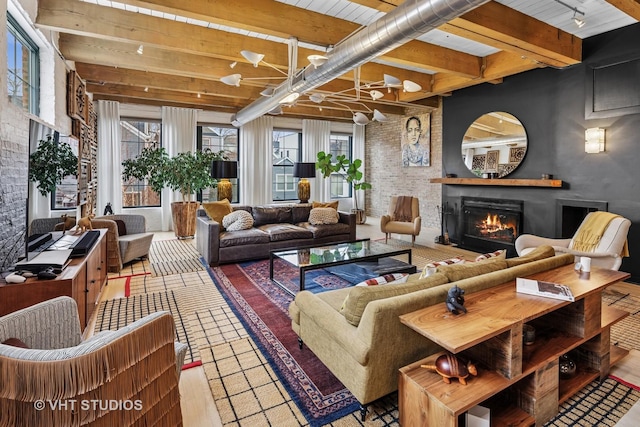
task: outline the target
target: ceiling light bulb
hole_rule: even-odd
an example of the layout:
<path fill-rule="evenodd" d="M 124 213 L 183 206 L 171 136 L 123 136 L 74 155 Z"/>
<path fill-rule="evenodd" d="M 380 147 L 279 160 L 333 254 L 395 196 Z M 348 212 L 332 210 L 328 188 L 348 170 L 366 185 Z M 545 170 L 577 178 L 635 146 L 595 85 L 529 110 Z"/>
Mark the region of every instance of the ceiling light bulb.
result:
<path fill-rule="evenodd" d="M 138 52 L 136 53 L 142 55 L 143 53 L 144 48 L 143 45 L 139 45 L 139 46 L 136 52 Z"/>
<path fill-rule="evenodd" d="M 390 87 L 402 87 L 402 83 L 399 79 L 395 77 L 390 75 L 384 74 L 384 86 L 389 88 Z"/>
<path fill-rule="evenodd" d="M 373 100 L 376 100 L 381 98 L 385 95 L 381 92 L 377 90 L 373 90 L 369 92 L 369 93 Z"/>
<path fill-rule="evenodd" d="M 353 116 L 353 121 L 358 125 L 365 125 L 369 123 L 369 121 L 368 117 L 364 114 L 360 112 L 356 112 Z"/>
<path fill-rule="evenodd" d="M 259 62 L 261 62 L 265 55 L 246 50 L 244 50 L 240 52 L 242 56 L 246 59 L 256 67 L 258 66 Z"/>
<path fill-rule="evenodd" d="M 197 93 L 197 98 L 201 98 L 201 94 L 199 93 Z"/>
<path fill-rule="evenodd" d="M 384 122 L 388 120 L 388 118 L 383 113 L 376 109 L 374 109 L 373 116 L 373 120 L 380 122 Z"/>
<path fill-rule="evenodd" d="M 273 94 L 275 90 L 272 86 L 268 86 L 270 87 L 266 87 L 262 92 L 261 90 L 260 95 L 267 97 L 271 97 Z"/>
<path fill-rule="evenodd" d="M 267 114 L 274 115 L 279 115 L 283 114 L 282 108 L 279 104 L 277 107 L 275 107 L 269 111 L 268 112 Z"/>
<path fill-rule="evenodd" d="M 322 65 L 328 60 L 328 56 L 321 55 L 315 54 L 317 55 L 309 55 L 307 58 L 312 65 L 313 65 L 315 69 Z"/>
<path fill-rule="evenodd" d="M 148 92 L 149 90 L 148 86 L 147 88 L 146 86 L 144 89 L 144 92 Z"/>
<path fill-rule="evenodd" d="M 311 95 L 310 94 L 309 99 L 312 101 L 316 103 L 321 103 L 324 101 L 325 97 L 325 95 L 319 93 L 315 93 Z"/>
<path fill-rule="evenodd" d="M 417 92 L 421 90 L 422 88 L 420 85 L 412 81 L 408 80 L 404 80 L 403 83 L 403 91 L 406 92 Z"/>
<path fill-rule="evenodd" d="M 582 19 L 576 18 L 578 17 L 574 17 L 573 20 L 577 26 L 578 28 L 582 28 L 586 23 L 586 21 Z"/>
<path fill-rule="evenodd" d="M 234 74 L 226 76 L 225 76 L 221 78 L 220 79 L 221 82 L 228 85 L 233 86 L 240 86 L 241 76 L 241 74 Z"/>
<path fill-rule="evenodd" d="M 233 62 L 229 65 L 231 69 L 235 68 L 236 64 L 237 66 L 237 61 L 235 61 Z"/>
<path fill-rule="evenodd" d="M 300 94 L 296 92 L 293 92 L 291 93 L 283 98 L 283 99 L 278 102 L 281 104 L 291 104 L 295 102 L 298 98 L 300 95 Z"/>

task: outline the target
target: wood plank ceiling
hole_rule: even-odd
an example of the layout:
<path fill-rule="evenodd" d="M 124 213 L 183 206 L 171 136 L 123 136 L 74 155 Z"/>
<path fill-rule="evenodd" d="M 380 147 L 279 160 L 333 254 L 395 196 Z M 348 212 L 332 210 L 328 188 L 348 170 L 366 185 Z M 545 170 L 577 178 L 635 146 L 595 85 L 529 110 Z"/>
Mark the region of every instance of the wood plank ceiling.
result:
<path fill-rule="evenodd" d="M 371 23 L 400 4 L 404 0 L 216 0 L 196 1 L 174 0 L 39 0 L 36 26 L 59 33 L 59 50 L 65 59 L 72 62 L 94 99 L 116 100 L 124 103 L 177 106 L 234 113 L 257 99 L 268 84 L 278 84 L 285 79 L 291 57 L 290 38 L 297 39 L 297 70 L 308 65 L 307 56 L 326 52 L 358 29 Z M 640 0 L 512 0 L 489 2 L 406 44 L 362 66 L 358 73 L 348 72 L 313 92 L 327 95 L 341 92 L 342 102 L 316 104 L 303 94 L 297 104 L 283 109 L 286 116 L 351 121 L 353 112 L 371 113 L 375 108 L 384 114 L 403 114 L 408 106 L 437 107 L 439 96 L 446 96 L 459 89 L 487 82 L 499 85 L 505 77 L 540 67 L 567 67 L 582 60 L 582 38 L 640 21 Z M 420 84 L 421 91 L 384 90 L 382 99 L 373 100 L 364 86 L 379 83 L 385 74 Z M 255 68 L 239 53 L 242 49 L 264 54 L 264 62 Z M 219 81 L 221 77 L 235 73 L 243 75 L 240 86 L 229 86 Z M 588 24 L 579 29 L 571 20 L 576 11 Z M 355 88 L 358 77 L 363 89 L 358 93 Z"/>

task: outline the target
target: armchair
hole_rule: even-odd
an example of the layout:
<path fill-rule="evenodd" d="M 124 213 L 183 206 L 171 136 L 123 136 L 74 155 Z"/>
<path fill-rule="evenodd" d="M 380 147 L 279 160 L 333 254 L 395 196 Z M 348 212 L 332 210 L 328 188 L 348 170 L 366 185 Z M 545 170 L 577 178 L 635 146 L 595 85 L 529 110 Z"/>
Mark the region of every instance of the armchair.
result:
<path fill-rule="evenodd" d="M 524 255 L 541 245 L 551 245 L 557 253 L 569 253 L 575 255 L 576 259 L 582 256 L 586 256 L 592 259 L 591 265 L 603 268 L 618 270 L 622 262 L 622 256 L 628 256 L 626 240 L 631 223 L 629 219 L 607 212 L 598 211 L 589 213 L 585 218 L 572 238 L 568 239 L 560 239 L 546 238 L 528 234 L 522 234 L 515 240 L 515 249 L 519 256 Z M 584 245 L 580 243 L 582 233 L 599 223 L 599 228 L 604 230 L 600 236 L 596 236 L 591 248 L 584 249 Z"/>
<path fill-rule="evenodd" d="M 103 331 L 86 340 L 82 340 L 75 300 L 69 297 L 58 297 L 0 317 L 0 425 L 23 426 L 72 426 L 153 425 L 182 426 L 178 381 L 187 346 L 174 341 L 175 325 L 171 315 L 165 312 L 156 312 L 116 331 Z M 11 338 L 21 341 L 27 348 L 3 344 Z"/>
<path fill-rule="evenodd" d="M 148 256 L 150 247 L 153 239 L 153 233 L 146 233 L 146 218 L 142 215 L 125 214 L 96 217 L 92 220 L 92 228 L 108 228 L 107 234 L 108 272 L 120 272 L 122 265 L 138 258 Z M 116 223 L 121 220 L 120 226 Z"/>
<path fill-rule="evenodd" d="M 388 214 L 381 217 L 380 222 L 381 231 L 385 233 L 385 244 L 387 241 L 391 234 L 391 233 L 412 235 L 412 244 L 415 244 L 415 237 L 420 234 L 421 224 L 421 218 L 419 208 L 419 199 L 415 197 L 411 197 L 411 204 L 410 208 L 411 212 L 411 218 L 407 221 L 396 220 L 397 214 L 397 210 L 401 208 L 398 205 L 399 196 L 392 196 L 390 201 Z M 402 200 L 407 200 L 405 196 L 400 196 L 405 198 Z"/>

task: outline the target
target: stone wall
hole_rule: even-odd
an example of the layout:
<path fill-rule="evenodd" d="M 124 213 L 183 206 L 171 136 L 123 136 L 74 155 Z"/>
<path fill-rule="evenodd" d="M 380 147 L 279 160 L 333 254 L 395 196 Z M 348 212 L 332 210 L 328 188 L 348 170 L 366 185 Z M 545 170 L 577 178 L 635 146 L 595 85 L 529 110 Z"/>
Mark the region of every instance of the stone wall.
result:
<path fill-rule="evenodd" d="M 366 126 L 365 144 L 366 166 L 366 180 L 371 183 L 373 188 L 366 192 L 367 214 L 374 217 L 380 217 L 388 212 L 390 197 L 396 195 L 410 195 L 419 198 L 423 231 L 435 236 L 440 234 L 440 218 L 436 208 L 441 205 L 441 184 L 429 184 L 429 179 L 442 177 L 442 110 L 441 106 L 431 112 L 431 166 L 425 167 L 402 167 L 401 158 L 401 134 L 405 116 L 398 116 L 388 115 L 388 122 L 372 122 Z M 407 109 L 407 116 L 425 114 L 425 109 Z"/>

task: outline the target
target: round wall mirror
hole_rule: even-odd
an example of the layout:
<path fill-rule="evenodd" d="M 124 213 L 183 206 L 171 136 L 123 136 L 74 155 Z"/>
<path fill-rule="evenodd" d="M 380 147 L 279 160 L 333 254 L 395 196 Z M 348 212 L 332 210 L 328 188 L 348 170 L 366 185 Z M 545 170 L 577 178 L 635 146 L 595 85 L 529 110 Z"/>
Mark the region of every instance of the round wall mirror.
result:
<path fill-rule="evenodd" d="M 516 117 L 508 113 L 502 112 L 492 112 L 483 115 L 477 119 L 470 125 L 465 134 L 461 146 L 461 151 L 464 164 L 470 171 L 479 177 L 488 178 L 501 178 L 514 171 L 524 158 L 527 148 L 527 137 L 524 127 Z"/>

